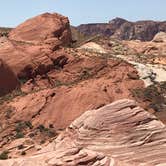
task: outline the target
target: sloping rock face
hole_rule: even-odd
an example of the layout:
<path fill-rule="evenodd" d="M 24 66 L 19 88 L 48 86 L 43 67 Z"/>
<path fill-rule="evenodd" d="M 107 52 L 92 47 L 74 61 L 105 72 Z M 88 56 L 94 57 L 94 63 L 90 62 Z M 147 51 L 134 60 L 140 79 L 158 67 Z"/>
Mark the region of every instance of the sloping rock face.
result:
<path fill-rule="evenodd" d="M 0 59 L 0 96 L 4 95 L 19 87 L 19 83 L 17 78 L 11 69 Z"/>
<path fill-rule="evenodd" d="M 137 71 L 131 66 L 126 63 L 115 61 L 110 59 L 108 62 L 100 58 L 91 57 L 91 58 L 80 59 L 78 62 L 72 62 L 69 64 L 65 65 L 64 69 L 58 72 L 51 72 L 47 75 L 52 79 L 54 87 L 50 90 L 44 90 L 18 98 L 9 104 L 12 107 L 16 110 L 15 114 L 11 117 L 15 122 L 20 120 L 25 121 L 29 116 L 29 119 L 35 126 L 41 124 L 48 126 L 53 123 L 56 129 L 64 128 L 70 124 L 75 118 L 79 116 L 88 109 L 93 109 L 109 103 L 122 98 L 127 97 L 132 98 L 131 89 L 144 87 L 143 81 L 139 80 L 137 75 Z M 36 102 L 40 100 L 40 102 L 36 107 Z M 65 102 L 67 98 L 68 102 Z"/>
<path fill-rule="evenodd" d="M 69 22 L 68 18 L 56 13 L 52 14 L 48 13 L 46 13 L 30 19 L 26 21 L 20 25 L 10 32 L 9 37 L 11 40 L 22 41 L 27 42 L 40 43 L 45 41 L 48 42 L 51 40 L 58 40 L 64 44 L 65 45 L 70 44 L 71 40 L 71 34 Z"/>
<path fill-rule="evenodd" d="M 44 149 L 37 154 L 31 157 L 26 158 L 14 159 L 0 162 L 0 165 L 9 166 L 22 166 L 20 165 L 29 166 L 37 165 L 50 166 L 56 165 L 63 166 L 77 166 L 81 165 L 86 166 L 128 166 L 132 165 L 137 166 L 143 165 L 150 166 L 157 166 L 166 164 L 166 127 L 162 122 L 158 121 L 156 117 L 147 112 L 141 108 L 137 106 L 136 102 L 127 99 L 123 99 L 110 104 L 96 110 L 91 110 L 86 112 L 78 118 L 67 128 L 65 132 L 60 135 L 56 140 Z"/>
<path fill-rule="evenodd" d="M 20 79 L 26 79 L 33 78 L 37 75 L 45 74 L 50 70 L 55 68 L 55 63 L 57 62 L 57 58 L 61 57 L 60 59 L 64 57 L 65 62 L 68 58 L 64 53 L 60 48 L 65 45 L 69 45 L 71 41 L 71 34 L 69 22 L 68 18 L 65 17 L 58 14 L 52 14 L 46 13 L 41 15 L 40 15 L 31 19 L 20 25 L 16 28 L 11 31 L 9 35 L 9 39 L 4 40 L 1 37 L 0 42 L 0 58 L 4 60 L 12 69 L 15 73 Z M 59 54 L 57 50 L 61 50 Z"/>
<path fill-rule="evenodd" d="M 166 32 L 166 22 L 145 21 L 130 22 L 128 21 L 120 18 L 116 18 L 114 19 L 108 23 L 106 23 L 100 24 L 102 23 L 96 24 L 84 24 L 77 27 L 78 31 L 82 32 L 83 34 L 92 35 L 96 35 L 98 34 L 106 36 L 111 36 L 111 37 L 123 40 L 133 40 L 137 39 L 143 41 L 148 41 L 152 40 L 155 35 L 159 32 L 161 31 Z"/>

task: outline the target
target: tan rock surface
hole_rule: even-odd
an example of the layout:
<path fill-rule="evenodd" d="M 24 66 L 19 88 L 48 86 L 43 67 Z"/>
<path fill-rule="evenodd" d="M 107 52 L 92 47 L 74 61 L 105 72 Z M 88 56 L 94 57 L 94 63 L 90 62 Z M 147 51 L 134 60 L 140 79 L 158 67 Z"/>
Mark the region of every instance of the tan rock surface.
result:
<path fill-rule="evenodd" d="M 136 166 L 144 165 L 149 166 L 157 166 L 166 164 L 166 130 L 165 125 L 161 122 L 157 120 L 157 118 L 136 105 L 135 101 L 124 99 L 105 106 L 96 110 L 91 110 L 86 112 L 78 118 L 67 128 L 65 132 L 60 135 L 56 140 L 47 147 L 37 154 L 33 155 L 32 157 L 15 159 L 4 161 L 0 161 L 0 166 L 31 166 L 35 165 L 52 166 L 56 165 L 63 166 L 80 166 L 78 165 L 91 166 L 125 166 L 129 165 Z"/>
<path fill-rule="evenodd" d="M 160 32 L 156 34 L 153 39 L 154 42 L 166 42 L 166 33 L 164 32 Z"/>

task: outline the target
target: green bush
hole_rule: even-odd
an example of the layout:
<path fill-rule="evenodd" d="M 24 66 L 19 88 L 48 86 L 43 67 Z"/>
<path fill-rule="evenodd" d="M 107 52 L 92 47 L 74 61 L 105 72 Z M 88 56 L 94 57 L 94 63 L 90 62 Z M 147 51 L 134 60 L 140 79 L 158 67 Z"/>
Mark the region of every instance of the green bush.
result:
<path fill-rule="evenodd" d="M 8 159 L 8 153 L 10 152 L 6 151 L 3 151 L 0 155 L 0 160 L 4 160 Z"/>
<path fill-rule="evenodd" d="M 17 132 L 15 136 L 16 139 L 23 138 L 24 138 L 24 134 L 21 132 Z"/>

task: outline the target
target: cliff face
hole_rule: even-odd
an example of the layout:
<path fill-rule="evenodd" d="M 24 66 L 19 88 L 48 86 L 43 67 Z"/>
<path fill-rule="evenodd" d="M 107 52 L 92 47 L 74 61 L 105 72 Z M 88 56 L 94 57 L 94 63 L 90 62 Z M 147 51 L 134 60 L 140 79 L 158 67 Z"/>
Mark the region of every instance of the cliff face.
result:
<path fill-rule="evenodd" d="M 144 21 L 130 22 L 121 18 L 116 18 L 106 23 L 87 24 L 84 24 L 77 27 L 78 31 L 79 31 L 84 34 L 89 35 L 96 35 L 98 34 L 106 36 L 110 36 L 123 40 L 133 40 L 137 39 L 143 41 L 148 41 L 152 40 L 155 35 L 159 32 L 162 31 L 166 32 L 166 21 L 162 22 L 148 21 Z"/>

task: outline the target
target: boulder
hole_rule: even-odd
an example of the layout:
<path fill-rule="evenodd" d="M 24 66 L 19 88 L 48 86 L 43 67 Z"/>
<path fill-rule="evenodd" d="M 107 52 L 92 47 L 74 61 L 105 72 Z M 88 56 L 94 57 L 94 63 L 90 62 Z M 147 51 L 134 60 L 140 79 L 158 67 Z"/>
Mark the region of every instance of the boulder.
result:
<path fill-rule="evenodd" d="M 71 40 L 71 35 L 70 26 L 68 18 L 56 13 L 50 14 L 52 13 L 45 13 L 30 19 L 26 21 L 11 31 L 9 35 L 9 39 L 18 41 L 34 43 L 42 43 L 45 41 L 49 41 L 54 38 L 61 42 L 63 45 L 67 45 L 70 44 Z M 54 40 L 53 42 L 56 44 L 56 43 Z"/>

